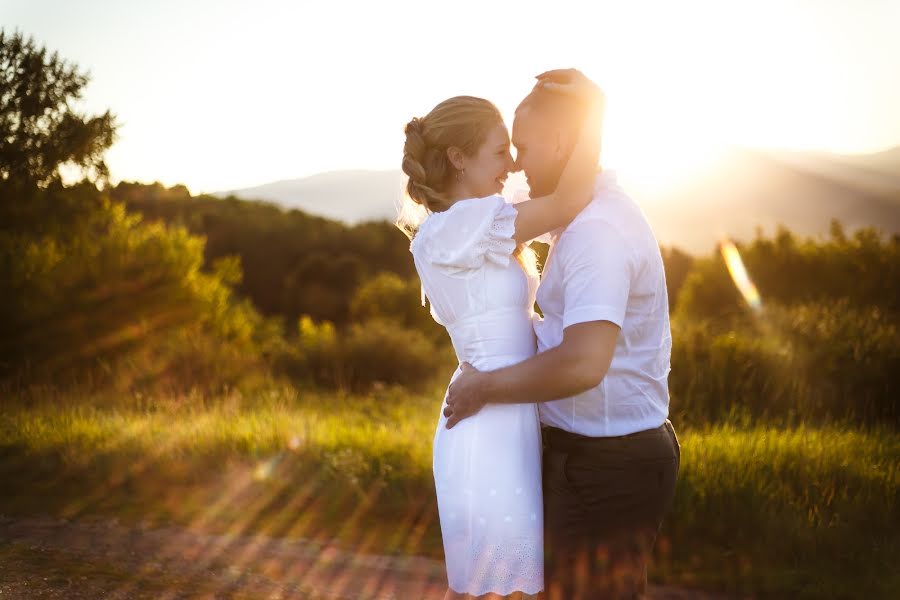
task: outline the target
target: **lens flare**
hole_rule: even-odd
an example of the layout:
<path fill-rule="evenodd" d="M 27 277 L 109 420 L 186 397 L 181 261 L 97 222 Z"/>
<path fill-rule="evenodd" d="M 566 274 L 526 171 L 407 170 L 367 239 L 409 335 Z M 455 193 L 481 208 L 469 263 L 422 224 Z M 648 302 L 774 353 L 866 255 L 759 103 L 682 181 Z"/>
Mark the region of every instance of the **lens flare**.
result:
<path fill-rule="evenodd" d="M 261 481 L 269 479 L 272 475 L 276 467 L 283 458 L 283 453 L 279 453 L 272 457 L 259 463 L 254 470 L 254 478 Z"/>
<path fill-rule="evenodd" d="M 761 299 L 758 290 L 751 280 L 747 272 L 737 248 L 730 240 L 725 239 L 720 242 L 720 250 L 729 272 L 736 286 L 750 307 L 755 311 L 761 310 L 762 306 Z"/>

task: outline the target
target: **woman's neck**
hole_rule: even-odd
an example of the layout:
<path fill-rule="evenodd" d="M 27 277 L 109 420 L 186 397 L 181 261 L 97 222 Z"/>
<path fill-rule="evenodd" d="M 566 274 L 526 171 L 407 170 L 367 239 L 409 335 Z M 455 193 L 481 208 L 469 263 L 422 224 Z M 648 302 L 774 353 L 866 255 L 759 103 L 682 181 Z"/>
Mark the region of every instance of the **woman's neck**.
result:
<path fill-rule="evenodd" d="M 477 196 L 466 184 L 465 182 L 454 182 L 449 188 L 446 193 L 448 207 L 458 201 L 461 200 L 473 198 Z"/>

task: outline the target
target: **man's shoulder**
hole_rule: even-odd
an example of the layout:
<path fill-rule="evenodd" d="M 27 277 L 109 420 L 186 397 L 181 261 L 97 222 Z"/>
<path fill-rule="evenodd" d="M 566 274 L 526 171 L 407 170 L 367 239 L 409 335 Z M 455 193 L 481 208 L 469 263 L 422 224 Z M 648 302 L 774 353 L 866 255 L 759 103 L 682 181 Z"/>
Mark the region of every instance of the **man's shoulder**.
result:
<path fill-rule="evenodd" d="M 556 242 L 557 250 L 563 260 L 567 257 L 573 259 L 593 253 L 622 252 L 636 268 L 648 261 L 654 260 L 659 251 L 658 243 L 650 224 L 641 208 L 624 190 L 618 188 L 606 190 L 602 198 L 596 197 L 588 207 L 561 233 Z"/>
<path fill-rule="evenodd" d="M 607 188 L 596 194 L 592 200 L 561 233 L 559 242 L 580 240 L 584 242 L 589 242 L 603 232 L 612 231 L 621 235 L 626 235 L 630 225 L 632 209 L 630 205 L 635 204 L 620 187 L 612 189 Z"/>

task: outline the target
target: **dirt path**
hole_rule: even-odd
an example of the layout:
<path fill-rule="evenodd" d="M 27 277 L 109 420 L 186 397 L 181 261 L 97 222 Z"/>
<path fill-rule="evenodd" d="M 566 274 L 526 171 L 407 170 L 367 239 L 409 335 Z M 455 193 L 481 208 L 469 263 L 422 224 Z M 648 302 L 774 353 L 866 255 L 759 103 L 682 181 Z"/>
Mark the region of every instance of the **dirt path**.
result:
<path fill-rule="evenodd" d="M 130 527 L 109 519 L 69 521 L 47 517 L 0 517 L 0 600 L 35 598 L 77 600 L 83 599 L 228 600 L 441 599 L 445 590 L 446 578 L 442 562 L 427 558 L 366 555 L 353 554 L 308 541 L 248 535 L 212 535 L 180 527 Z M 651 600 L 727 600 L 722 596 L 652 585 Z"/>

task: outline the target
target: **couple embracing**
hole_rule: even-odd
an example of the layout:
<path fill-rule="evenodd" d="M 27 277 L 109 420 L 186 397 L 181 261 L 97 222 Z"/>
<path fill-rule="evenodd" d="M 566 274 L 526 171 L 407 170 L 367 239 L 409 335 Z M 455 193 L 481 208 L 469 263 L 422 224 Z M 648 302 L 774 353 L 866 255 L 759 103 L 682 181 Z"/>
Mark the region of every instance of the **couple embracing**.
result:
<path fill-rule="evenodd" d="M 449 586 L 446 598 L 632 599 L 646 597 L 647 563 L 663 519 L 672 503 L 680 462 L 680 446 L 668 417 L 671 340 L 666 284 L 659 246 L 641 208 L 618 186 L 614 172 L 599 168 L 600 136 L 604 106 L 602 90 L 575 69 L 544 72 L 516 110 L 511 139 L 498 109 L 487 100 L 466 96 L 450 98 L 407 124 L 402 167 L 408 178 L 408 198 L 424 207 L 425 219 L 404 226 L 411 236 L 410 250 L 433 318 L 447 329 L 459 361 L 442 404 L 433 442 L 433 470 Z M 508 174 L 521 169 L 527 177 L 530 199 L 513 204 L 500 195 Z M 538 239 L 548 242 L 551 250 L 540 274 L 529 242 Z"/>

